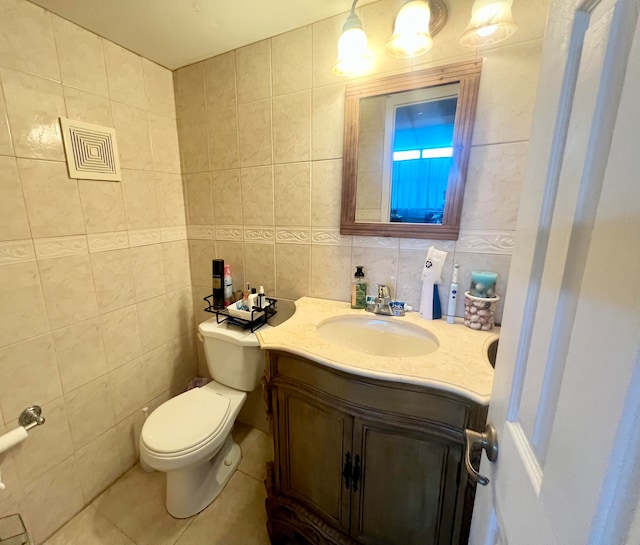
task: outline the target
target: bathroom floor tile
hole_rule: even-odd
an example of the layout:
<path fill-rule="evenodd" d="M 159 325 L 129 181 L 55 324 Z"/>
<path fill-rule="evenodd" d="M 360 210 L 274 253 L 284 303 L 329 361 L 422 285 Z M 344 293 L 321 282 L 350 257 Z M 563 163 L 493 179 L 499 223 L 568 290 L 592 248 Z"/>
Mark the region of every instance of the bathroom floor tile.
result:
<path fill-rule="evenodd" d="M 123 533 L 133 540 L 136 545 L 173 545 L 190 523 L 192 519 L 175 519 L 168 514 L 165 508 L 165 474 L 160 472 L 146 473 L 137 464 L 92 503 L 93 507 L 108 519 Z"/>
<path fill-rule="evenodd" d="M 266 491 L 263 483 L 237 470 L 220 495 L 212 504 L 199 514 L 177 542 L 176 545 L 229 545 L 233 544 L 252 545 L 270 545 L 266 525 L 266 514 L 264 502 L 266 497 Z"/>
<path fill-rule="evenodd" d="M 122 533 L 109 521 L 91 506 L 88 506 L 80 513 L 45 542 L 43 545 L 136 545 L 131 540 Z"/>
<path fill-rule="evenodd" d="M 266 478 L 266 463 L 273 460 L 273 449 L 271 436 L 255 428 L 237 422 L 232 433 L 235 440 L 240 446 L 242 450 L 242 459 L 239 468 L 239 470 L 261 481 Z"/>

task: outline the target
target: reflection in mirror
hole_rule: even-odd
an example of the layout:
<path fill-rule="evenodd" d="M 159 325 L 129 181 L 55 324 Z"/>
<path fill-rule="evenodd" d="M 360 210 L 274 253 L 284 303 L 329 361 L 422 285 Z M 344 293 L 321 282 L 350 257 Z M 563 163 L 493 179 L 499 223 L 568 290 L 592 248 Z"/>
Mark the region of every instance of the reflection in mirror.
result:
<path fill-rule="evenodd" d="M 481 61 L 475 60 L 407 74 L 362 80 L 347 87 L 345 117 L 345 161 L 343 175 L 343 192 L 341 234 L 349 234 L 444 239 L 457 239 L 462 201 L 481 66 Z"/>

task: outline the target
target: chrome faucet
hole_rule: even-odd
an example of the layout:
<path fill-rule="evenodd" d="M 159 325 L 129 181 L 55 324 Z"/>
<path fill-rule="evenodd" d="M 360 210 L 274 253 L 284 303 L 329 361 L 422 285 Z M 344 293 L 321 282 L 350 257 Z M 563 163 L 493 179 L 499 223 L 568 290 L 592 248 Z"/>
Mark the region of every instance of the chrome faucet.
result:
<path fill-rule="evenodd" d="M 391 301 L 389 289 L 386 285 L 382 284 L 378 284 L 378 295 L 375 301 L 373 312 L 376 314 L 387 315 L 392 315 L 392 311 L 390 307 L 390 303 Z"/>

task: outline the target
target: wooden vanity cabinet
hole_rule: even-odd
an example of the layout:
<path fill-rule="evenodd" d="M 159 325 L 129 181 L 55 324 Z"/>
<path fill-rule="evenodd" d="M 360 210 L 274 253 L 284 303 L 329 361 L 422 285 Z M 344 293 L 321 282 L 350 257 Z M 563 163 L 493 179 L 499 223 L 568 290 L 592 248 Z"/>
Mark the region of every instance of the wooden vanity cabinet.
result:
<path fill-rule="evenodd" d="M 459 545 L 467 542 L 475 488 L 469 485 L 463 459 L 463 429 L 484 430 L 487 408 L 460 396 L 432 388 L 364 377 L 336 370 L 284 352 L 267 351 L 267 374 L 263 385 L 267 410 L 271 418 L 274 441 L 274 462 L 269 464 L 267 481 L 268 497 L 266 502 L 270 537 L 273 544 L 398 545 Z"/>

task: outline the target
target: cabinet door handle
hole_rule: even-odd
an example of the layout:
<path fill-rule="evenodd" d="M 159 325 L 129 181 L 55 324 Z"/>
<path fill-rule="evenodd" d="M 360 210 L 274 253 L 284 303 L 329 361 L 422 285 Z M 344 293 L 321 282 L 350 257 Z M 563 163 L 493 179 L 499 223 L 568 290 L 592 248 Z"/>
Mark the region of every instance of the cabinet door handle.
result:
<path fill-rule="evenodd" d="M 358 484 L 361 476 L 361 472 L 360 459 L 359 455 L 355 456 L 352 478 L 353 486 L 353 491 L 358 491 Z"/>
<path fill-rule="evenodd" d="M 471 451 L 475 448 L 486 451 L 487 457 L 491 462 L 496 462 L 498 455 L 498 447 L 497 434 L 495 428 L 492 424 L 488 424 L 483 434 L 466 428 L 463 433 L 466 442 L 464 459 L 466 468 L 469 475 L 469 479 L 473 482 L 485 486 L 490 482 L 488 478 L 480 474 L 471 464 Z"/>
<path fill-rule="evenodd" d="M 352 472 L 352 468 L 351 455 L 348 451 L 345 455 L 345 461 L 342 474 L 344 478 L 344 481 L 346 489 L 349 490 L 351 486 Z"/>

